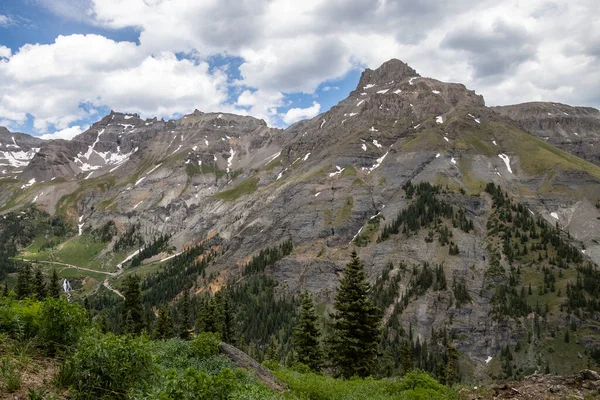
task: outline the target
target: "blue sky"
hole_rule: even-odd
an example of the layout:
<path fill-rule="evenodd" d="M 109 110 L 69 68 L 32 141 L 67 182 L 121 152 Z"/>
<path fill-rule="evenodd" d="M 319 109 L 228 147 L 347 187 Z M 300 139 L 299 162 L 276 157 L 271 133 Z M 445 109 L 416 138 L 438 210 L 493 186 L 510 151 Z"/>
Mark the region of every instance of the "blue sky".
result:
<path fill-rule="evenodd" d="M 310 118 L 329 109 L 354 89 L 364 67 L 376 68 L 391 57 L 404 60 L 424 76 L 463 83 L 485 96 L 488 105 L 536 101 L 550 101 L 598 107 L 600 103 L 600 24 L 595 17 L 599 8 L 594 0 L 532 0 L 525 3 L 515 0 L 454 0 L 442 2 L 434 0 L 308 0 L 301 2 L 286 0 L 145 0 L 8 0 L 0 3 L 0 124 L 10 129 L 47 137 L 72 137 L 111 110 L 140 113 L 143 117 L 175 118 L 194 110 L 244 113 L 265 119 L 269 125 L 283 127 L 303 118 Z"/>

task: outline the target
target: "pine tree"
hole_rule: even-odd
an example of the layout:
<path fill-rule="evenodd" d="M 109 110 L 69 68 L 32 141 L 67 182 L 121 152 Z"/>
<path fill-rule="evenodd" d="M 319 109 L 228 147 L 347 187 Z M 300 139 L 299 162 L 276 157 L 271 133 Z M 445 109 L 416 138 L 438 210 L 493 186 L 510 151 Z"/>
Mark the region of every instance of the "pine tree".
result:
<path fill-rule="evenodd" d="M 312 299 L 307 290 L 302 297 L 301 301 L 300 318 L 294 332 L 293 341 L 294 348 L 298 356 L 298 361 L 308 366 L 315 371 L 321 370 L 323 358 L 320 341 L 320 332 L 317 324 L 318 320 Z"/>
<path fill-rule="evenodd" d="M 379 349 L 381 316 L 379 311 L 371 302 L 369 296 L 371 287 L 367 281 L 363 265 L 355 251 L 352 252 L 352 260 L 346 267 L 339 289 L 334 302 L 336 313 L 331 315 L 332 319 L 333 334 L 328 342 L 332 365 L 336 374 L 348 378 L 356 375 L 363 377 L 371 375 L 375 369 L 375 364 Z"/>
<path fill-rule="evenodd" d="M 181 312 L 180 317 L 181 321 L 180 326 L 180 330 L 179 334 L 180 338 L 185 340 L 189 339 L 190 335 L 190 304 L 189 293 L 188 289 L 185 289 L 181 305 Z"/>
<path fill-rule="evenodd" d="M 166 306 L 162 306 L 159 311 L 156 324 L 155 337 L 159 339 L 170 339 L 173 335 L 173 321 L 169 312 Z"/>
<path fill-rule="evenodd" d="M 403 373 L 405 374 L 413 370 L 414 366 L 413 352 L 411 342 L 407 341 L 403 341 L 400 347 L 400 358 L 402 374 Z"/>
<path fill-rule="evenodd" d="M 125 321 L 125 333 L 138 334 L 142 331 L 144 324 L 144 312 L 141 297 L 140 278 L 136 275 L 130 275 L 125 278 L 123 294 L 125 298 L 122 308 L 123 321 Z"/>
<path fill-rule="evenodd" d="M 16 289 L 17 298 L 22 299 L 30 297 L 34 294 L 34 287 L 32 273 L 31 269 L 31 265 L 27 263 L 22 263 L 19 269 L 17 280 Z"/>
<path fill-rule="evenodd" d="M 48 289 L 48 296 L 54 298 L 59 298 L 61 289 L 60 287 L 58 275 L 55 268 L 53 270 Z"/>
<path fill-rule="evenodd" d="M 233 309 L 232 308 L 231 299 L 228 292 L 224 291 L 222 299 L 222 328 L 221 337 L 224 342 L 235 345 L 236 341 L 235 336 L 235 325 Z"/>
<path fill-rule="evenodd" d="M 46 284 L 41 270 L 38 266 L 38 268 L 36 268 L 35 279 L 35 289 L 38 299 L 43 299 L 47 297 L 47 293 Z"/>
<path fill-rule="evenodd" d="M 279 348 L 276 338 L 272 335 L 270 339 L 265 357 L 266 360 L 274 361 L 278 362 L 279 360 L 278 348 Z"/>

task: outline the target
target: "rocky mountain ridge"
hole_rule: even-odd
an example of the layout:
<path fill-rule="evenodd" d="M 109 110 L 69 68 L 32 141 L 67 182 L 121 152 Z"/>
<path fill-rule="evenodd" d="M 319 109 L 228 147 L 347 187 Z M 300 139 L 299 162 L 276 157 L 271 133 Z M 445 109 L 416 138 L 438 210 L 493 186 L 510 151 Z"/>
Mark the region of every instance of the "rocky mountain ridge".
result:
<path fill-rule="evenodd" d="M 113 220 L 120 236 L 135 223 L 147 240 L 165 233 L 178 253 L 201 241 L 211 243 L 220 253 L 209 269 L 216 277 L 208 283 L 201 277 L 191 283 L 199 292 L 221 288 L 229 279 L 244 279 L 244 265 L 263 250 L 291 240 L 294 250 L 264 270 L 278 282 L 280 294 L 293 294 L 308 288 L 326 310 L 335 293 L 339 272 L 355 247 L 375 284 L 391 264 L 390 274 L 399 280 L 394 288 L 391 302 L 382 303 L 387 321 L 397 320 L 403 329 L 426 341 L 434 330 L 446 329 L 455 335 L 457 349 L 467 357 L 474 374 L 501 366 L 494 360 L 506 345 L 516 346 L 528 319 L 521 316 L 504 321 L 489 318 L 495 309 L 495 288 L 507 283 L 514 267 L 528 269 L 518 285 L 532 284 L 536 292 L 547 275 L 543 270 L 555 256 L 553 244 L 547 252 L 517 243 L 519 257 L 513 261 L 496 224 L 507 214 L 488 189 L 491 182 L 519 207 L 519 218 L 531 214 L 533 231 L 556 227 L 571 250 L 582 256 L 568 258 L 569 272 L 558 283 L 564 295 L 578 263 L 600 261 L 600 211 L 595 207 L 600 196 L 600 167 L 575 156 L 576 149 L 543 137 L 555 125 L 533 130 L 543 114 L 529 117 L 531 110 L 486 108 L 483 97 L 461 85 L 422 77 L 401 61 L 391 60 L 375 70 L 365 70 L 355 91 L 327 112 L 283 130 L 269 128 L 262 120 L 228 114 L 195 112 L 173 121 L 143 120 L 136 115 L 113 112 L 71 141 L 45 141 L 17 180 L 4 180 L 0 203 L 5 212 L 32 202 L 53 214 L 63 215 L 78 226 L 78 235 L 66 243 L 75 243 L 91 236 L 90 232 Z M 409 182 L 439 185 L 434 195 L 452 213 L 417 231 L 401 230 L 382 240 L 383 230 L 414 204 Z M 426 290 L 417 296 L 408 294 L 425 265 L 441 266 L 448 282 L 445 290 Z M 595 144 L 593 112 L 569 110 L 573 117 L 561 125 L 588 127 L 589 145 Z M 90 255 L 87 262 L 118 274 L 116 258 L 105 259 L 115 246 L 116 237 L 101 251 Z M 551 329 L 564 329 L 566 317 L 555 295 L 540 294 L 538 301 L 553 301 Z M 456 305 L 455 281 L 468 290 L 470 302 L 463 306 Z M 66 263 L 58 249 L 33 255 Z M 143 274 L 162 259 L 159 255 L 133 270 Z M 503 273 L 490 278 L 490 259 L 496 259 Z M 471 221 L 472 229 L 460 229 L 459 214 Z M 501 229 L 515 229 L 522 240 L 522 229 L 507 221 Z M 529 369 L 538 365 L 535 356 L 523 359 Z M 593 331 L 588 318 L 578 319 L 579 325 Z M 589 346 L 597 341 L 592 333 L 581 340 Z"/>

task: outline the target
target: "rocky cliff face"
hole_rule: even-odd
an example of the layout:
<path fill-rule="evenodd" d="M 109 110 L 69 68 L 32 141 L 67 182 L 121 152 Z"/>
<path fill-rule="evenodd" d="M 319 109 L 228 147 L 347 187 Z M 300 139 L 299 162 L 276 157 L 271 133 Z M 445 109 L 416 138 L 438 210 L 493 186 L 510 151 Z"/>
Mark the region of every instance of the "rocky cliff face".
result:
<path fill-rule="evenodd" d="M 600 166 L 600 111 L 587 107 L 576 107 L 555 103 L 533 102 L 508 106 L 494 107 L 492 109 L 502 115 L 506 116 L 517 123 L 520 127 L 546 141 L 554 146 Z"/>
<path fill-rule="evenodd" d="M 290 238 L 295 251 L 265 271 L 279 282 L 280 293 L 295 293 L 308 288 L 324 306 L 334 298 L 339 273 L 356 245 L 374 283 L 391 263 L 393 274 L 401 277 L 390 305 L 386 306 L 386 320 L 394 318 L 424 340 L 430 338 L 432 329 L 447 329 L 459 337 L 454 344 L 481 370 L 507 344 L 514 345 L 523 333 L 523 320 L 498 321 L 490 318 L 496 286 L 508 279 L 512 266 L 502 248 L 502 239 L 490 224 L 498 218 L 485 184 L 494 182 L 540 221 L 570 232 L 569 243 L 589 261 L 600 262 L 600 246 L 595 239 L 600 231 L 600 213 L 595 205 L 600 195 L 600 167 L 573 156 L 576 138 L 589 139 L 589 148 L 594 149 L 596 115 L 593 110 L 556 107 L 551 120 L 545 105 L 533 106 L 535 118 L 521 106 L 489 109 L 481 96 L 461 85 L 423 78 L 403 62 L 393 59 L 375 70 L 365 70 L 356 89 L 329 111 L 283 130 L 271 129 L 261 120 L 228 114 L 194 112 L 175 121 L 142 120 L 137 116 L 113 112 L 71 141 L 46 142 L 23 171 L 20 182 L 3 182 L 4 198 L 0 198 L 5 209 L 33 201 L 43 208 L 69 217 L 85 236 L 85 230 L 114 220 L 121 234 L 130 223 L 138 223 L 148 239 L 158 233 L 169 233 L 177 251 L 207 238 L 219 237 L 221 254 L 210 268 L 221 273 L 212 287 L 217 287 L 231 277 L 240 277 L 242 266 L 260 251 Z M 437 183 L 448 190 L 438 196 L 471 219 L 474 228 L 466 233 L 447 219 L 444 223 L 460 253 L 453 254 L 437 240 L 427 240 L 429 227 L 417 233 L 401 232 L 386 240 L 378 240 L 385 226 L 395 220 L 399 212 L 414 203 L 405 190 L 408 181 Z M 471 297 L 467 305 L 456 306 L 452 290 L 428 291 L 407 301 L 400 318 L 393 310 L 410 289 L 416 265 L 442 265 L 449 284 L 462 281 Z M 498 249 L 504 275 L 491 280 L 488 271 L 492 249 Z M 531 279 L 542 279 L 540 270 L 531 266 Z M 554 312 L 565 320 L 557 301 Z M 591 151 L 584 158 L 594 161 Z"/>
<path fill-rule="evenodd" d="M 22 172 L 39 150 L 44 142 L 43 140 L 21 133 L 12 133 L 4 127 L 0 127 L 0 178 L 8 177 L 12 177 Z"/>

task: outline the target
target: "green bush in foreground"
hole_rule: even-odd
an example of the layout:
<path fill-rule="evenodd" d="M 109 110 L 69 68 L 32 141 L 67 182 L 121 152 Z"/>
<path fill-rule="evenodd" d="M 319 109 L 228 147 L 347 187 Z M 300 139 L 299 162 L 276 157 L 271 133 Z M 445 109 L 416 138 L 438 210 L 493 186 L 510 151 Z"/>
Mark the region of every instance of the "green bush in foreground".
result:
<path fill-rule="evenodd" d="M 88 324 L 87 314 L 85 309 L 77 304 L 68 302 L 67 298 L 63 297 L 58 299 L 51 298 L 47 298 L 42 304 L 40 312 L 40 329 L 39 336 L 45 347 L 53 353 L 56 349 L 68 346 L 75 346 L 86 328 Z"/>
<path fill-rule="evenodd" d="M 95 331 L 91 331 L 80 339 L 75 354 L 66 361 L 61 372 L 64 378 L 63 383 L 69 384 L 74 390 L 74 397 L 78 399 L 125 398 L 130 390 L 147 387 L 157 370 L 149 339 L 145 336 L 139 337 L 132 337 L 128 335 L 117 336 L 110 333 L 103 335 Z"/>

